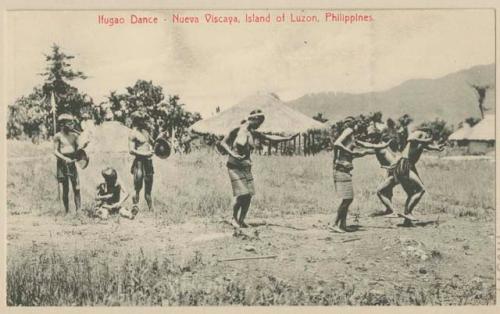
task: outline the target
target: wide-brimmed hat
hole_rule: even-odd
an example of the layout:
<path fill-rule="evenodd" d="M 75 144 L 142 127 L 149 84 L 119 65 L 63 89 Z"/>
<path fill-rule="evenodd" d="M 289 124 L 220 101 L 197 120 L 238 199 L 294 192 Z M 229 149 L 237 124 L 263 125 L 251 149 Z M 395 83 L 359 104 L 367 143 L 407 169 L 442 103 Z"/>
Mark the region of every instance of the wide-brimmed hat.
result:
<path fill-rule="evenodd" d="M 57 119 L 59 122 L 68 121 L 74 121 L 75 119 L 75 117 L 73 115 L 65 113 L 64 113 L 60 115 L 59 115 Z"/>
<path fill-rule="evenodd" d="M 101 173 L 104 178 L 107 179 L 111 179 L 116 180 L 117 178 L 117 173 L 115 169 L 111 167 L 106 167 L 108 168 L 103 169 Z"/>

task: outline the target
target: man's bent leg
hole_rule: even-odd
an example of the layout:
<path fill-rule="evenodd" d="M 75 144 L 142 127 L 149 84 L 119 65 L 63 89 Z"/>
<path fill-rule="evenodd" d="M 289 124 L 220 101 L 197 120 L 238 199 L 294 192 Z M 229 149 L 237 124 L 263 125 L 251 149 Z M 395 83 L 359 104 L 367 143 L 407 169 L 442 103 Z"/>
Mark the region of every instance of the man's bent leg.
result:
<path fill-rule="evenodd" d="M 390 214 L 396 211 L 393 207 L 392 201 L 393 189 L 397 184 L 394 178 L 393 177 L 389 177 L 378 187 L 377 191 L 377 195 L 386 208 L 385 214 Z"/>
<path fill-rule="evenodd" d="M 405 209 L 405 214 L 411 214 L 414 208 L 419 202 L 423 196 L 425 192 L 425 188 L 418 175 L 412 171 L 410 171 L 410 181 L 415 188 L 414 192 L 408 201 L 408 205 Z"/>

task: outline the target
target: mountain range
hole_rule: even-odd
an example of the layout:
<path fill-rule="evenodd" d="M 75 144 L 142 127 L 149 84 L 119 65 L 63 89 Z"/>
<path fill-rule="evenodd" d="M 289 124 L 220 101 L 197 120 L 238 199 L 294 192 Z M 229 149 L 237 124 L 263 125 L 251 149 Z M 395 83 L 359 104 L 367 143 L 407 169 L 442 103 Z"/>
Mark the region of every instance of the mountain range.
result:
<path fill-rule="evenodd" d="M 399 85 L 384 91 L 371 92 L 358 94 L 337 92 L 327 92 L 308 94 L 286 103 L 293 108 L 311 117 L 319 113 L 331 121 L 337 121 L 349 115 L 365 114 L 371 112 L 380 111 L 384 114 L 384 119 L 388 117 L 397 118 L 404 114 L 409 114 L 417 123 L 438 118 L 443 119 L 454 126 L 468 117 L 480 117 L 481 115 L 478 104 L 478 94 L 472 85 L 481 86 L 490 86 L 486 93 L 484 106 L 487 110 L 486 114 L 495 112 L 495 64 L 476 66 L 433 79 L 412 79 L 404 82 Z"/>

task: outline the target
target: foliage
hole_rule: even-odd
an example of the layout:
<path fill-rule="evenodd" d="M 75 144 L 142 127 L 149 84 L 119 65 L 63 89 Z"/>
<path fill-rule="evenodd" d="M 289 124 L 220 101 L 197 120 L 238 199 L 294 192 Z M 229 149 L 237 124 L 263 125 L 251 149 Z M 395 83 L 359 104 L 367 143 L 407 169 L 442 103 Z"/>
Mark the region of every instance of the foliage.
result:
<path fill-rule="evenodd" d="M 470 117 L 464 120 L 464 121 L 459 123 L 459 127 L 460 129 L 463 125 L 463 123 L 467 123 L 470 127 L 476 126 L 475 125 L 481 121 L 481 119 L 480 118 Z"/>
<path fill-rule="evenodd" d="M 8 114 L 9 118 L 7 124 L 7 138 L 11 138 L 20 139 L 26 137 L 33 139 L 47 135 L 47 128 L 52 122 L 50 115 L 46 114 L 50 111 L 50 105 L 44 101 L 44 96 L 41 89 L 35 87 L 29 95 L 20 97 L 14 104 L 8 107 Z"/>
<path fill-rule="evenodd" d="M 57 115 L 64 113 L 69 113 L 80 119 L 92 111 L 93 100 L 87 95 L 79 92 L 77 88 L 70 85 L 69 82 L 78 79 L 86 79 L 87 77 L 80 71 L 73 70 L 70 62 L 74 57 L 61 51 L 60 47 L 54 44 L 52 47 L 51 54 L 45 55 L 46 67 L 44 72 L 39 74 L 45 79 L 41 86 L 34 87 L 33 91 L 28 95 L 20 97 L 9 108 L 9 116 L 7 126 L 7 134 L 8 138 L 20 139 L 26 137 L 33 139 L 37 137 L 46 138 L 54 133 L 53 126 L 52 109 L 50 103 L 51 96 L 53 93 L 57 105 L 56 110 Z"/>
<path fill-rule="evenodd" d="M 447 140 L 448 138 L 452 133 L 453 132 L 451 127 L 447 125 L 446 121 L 442 120 L 443 119 L 436 118 L 435 120 L 431 121 L 427 121 L 420 124 L 419 127 L 423 127 L 430 128 L 431 130 L 432 135 L 433 139 L 439 142 L 443 142 Z"/>
<path fill-rule="evenodd" d="M 159 133 L 166 131 L 170 137 L 173 131 L 175 136 L 179 141 L 184 142 L 189 140 L 181 140 L 187 136 L 187 128 L 197 121 L 201 120 L 201 115 L 195 112 L 193 113 L 188 111 L 184 108 L 184 104 L 180 103 L 180 98 L 176 95 L 165 97 L 161 86 L 154 85 L 152 81 L 141 80 L 137 80 L 133 86 L 126 87 L 126 93 L 119 94 L 115 91 L 111 92 L 106 103 L 100 104 L 98 110 L 101 117 L 106 114 L 106 111 L 111 111 L 110 118 L 121 122 L 128 126 L 132 125 L 130 115 L 137 110 L 143 110 L 148 114 L 150 127 L 155 138 Z"/>

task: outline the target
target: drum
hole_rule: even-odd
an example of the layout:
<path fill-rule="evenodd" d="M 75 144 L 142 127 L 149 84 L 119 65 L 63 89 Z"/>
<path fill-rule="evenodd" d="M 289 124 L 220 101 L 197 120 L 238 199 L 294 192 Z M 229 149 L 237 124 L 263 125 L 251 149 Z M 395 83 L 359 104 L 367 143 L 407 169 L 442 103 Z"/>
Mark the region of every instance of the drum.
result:
<path fill-rule="evenodd" d="M 169 141 L 165 133 L 161 133 L 155 141 L 154 146 L 154 152 L 157 157 L 161 159 L 165 159 L 169 157 L 171 153 L 171 146 Z"/>
<path fill-rule="evenodd" d="M 85 169 L 88 166 L 89 162 L 89 158 L 85 151 L 86 150 L 80 149 L 76 151 L 75 155 L 76 163 L 81 169 Z"/>

